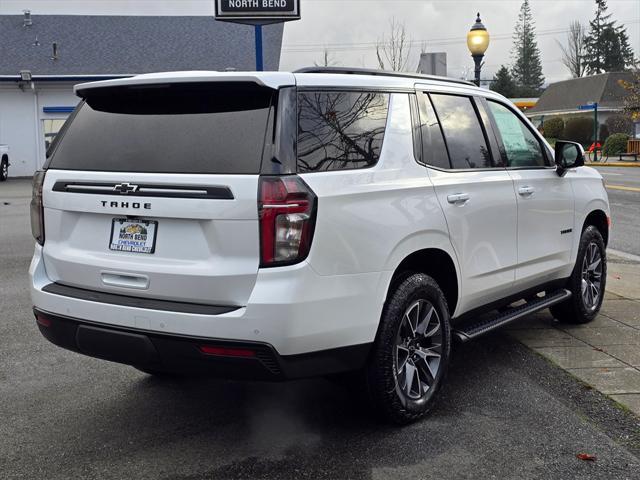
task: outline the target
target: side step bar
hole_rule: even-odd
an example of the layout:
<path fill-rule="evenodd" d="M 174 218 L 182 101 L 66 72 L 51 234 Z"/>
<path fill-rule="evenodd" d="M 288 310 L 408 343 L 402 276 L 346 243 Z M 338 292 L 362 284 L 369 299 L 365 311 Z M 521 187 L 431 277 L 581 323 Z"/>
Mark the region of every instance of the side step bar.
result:
<path fill-rule="evenodd" d="M 571 297 L 572 293 L 566 289 L 562 289 L 548 294 L 543 297 L 536 298 L 524 304 L 493 315 L 482 319 L 478 321 L 465 324 L 453 331 L 454 337 L 463 342 L 468 341 L 489 332 L 502 327 L 523 317 L 561 302 Z"/>

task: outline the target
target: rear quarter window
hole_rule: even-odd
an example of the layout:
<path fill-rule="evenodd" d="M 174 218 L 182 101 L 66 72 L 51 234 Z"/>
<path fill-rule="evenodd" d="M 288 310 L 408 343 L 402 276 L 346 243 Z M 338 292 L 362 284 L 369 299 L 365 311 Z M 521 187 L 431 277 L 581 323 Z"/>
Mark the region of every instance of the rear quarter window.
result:
<path fill-rule="evenodd" d="M 298 148 L 297 167 L 299 173 L 355 169 L 371 167 L 377 163 L 382 147 L 388 111 L 389 94 L 373 92 L 341 92 L 305 91 L 298 94 Z"/>
<path fill-rule="evenodd" d="M 275 95 L 273 90 L 251 84 L 210 83 L 206 84 L 178 84 L 132 87 L 102 88 L 90 93 L 65 129 L 64 135 L 53 150 L 47 168 L 98 171 L 169 173 L 244 174 L 259 174 L 270 110 Z"/>

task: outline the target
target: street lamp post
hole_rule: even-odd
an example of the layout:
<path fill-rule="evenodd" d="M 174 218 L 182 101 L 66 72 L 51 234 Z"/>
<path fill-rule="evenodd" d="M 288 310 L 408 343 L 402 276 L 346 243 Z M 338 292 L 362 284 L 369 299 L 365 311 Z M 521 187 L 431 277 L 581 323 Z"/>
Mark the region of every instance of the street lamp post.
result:
<path fill-rule="evenodd" d="M 472 55 L 475 65 L 475 82 L 477 86 L 480 86 L 480 80 L 482 61 L 490 42 L 490 37 L 486 28 L 482 23 L 478 12 L 476 20 L 467 35 L 467 45 Z"/>

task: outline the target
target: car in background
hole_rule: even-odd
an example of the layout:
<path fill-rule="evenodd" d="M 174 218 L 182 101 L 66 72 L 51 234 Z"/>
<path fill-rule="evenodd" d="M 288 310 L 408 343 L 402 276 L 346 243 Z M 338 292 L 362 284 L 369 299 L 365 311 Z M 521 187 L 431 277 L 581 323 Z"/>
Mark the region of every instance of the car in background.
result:
<path fill-rule="evenodd" d="M 0 144 L 0 181 L 6 181 L 8 177 L 8 167 L 10 166 L 9 159 L 9 149 L 8 145 Z"/>

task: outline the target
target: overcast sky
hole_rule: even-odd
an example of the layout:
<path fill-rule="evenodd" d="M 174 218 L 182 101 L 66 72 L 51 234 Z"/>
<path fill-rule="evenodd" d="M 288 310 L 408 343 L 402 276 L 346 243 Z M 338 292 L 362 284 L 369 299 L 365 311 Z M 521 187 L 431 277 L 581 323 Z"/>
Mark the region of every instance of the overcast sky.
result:
<path fill-rule="evenodd" d="M 522 0 L 302 0 L 302 20 L 285 24 L 281 66 L 282 70 L 293 69 L 322 61 L 324 47 L 328 49 L 331 59 L 339 65 L 376 67 L 375 44 L 389 29 L 389 23 L 392 16 L 404 24 L 413 41 L 411 66 L 417 65 L 418 55 L 424 43 L 428 52 L 443 51 L 447 53 L 449 75 L 459 77 L 465 74 L 472 75 L 472 62 L 466 47 L 466 33 L 474 22 L 476 11 L 480 11 L 484 23 L 493 38 L 486 56 L 483 77 L 490 77 L 500 65 L 511 61 L 512 34 Z M 0 0 L 0 13 L 19 13 L 27 7 L 35 13 L 153 15 L 213 15 L 213 0 Z M 530 0 L 538 34 L 538 43 L 541 50 L 544 74 L 549 82 L 568 78 L 568 72 L 561 62 L 561 52 L 556 41 L 566 42 L 566 30 L 570 21 L 578 20 L 586 24 L 593 16 L 595 0 Z M 608 0 L 609 11 L 618 22 L 625 24 L 636 56 L 640 56 L 640 0 Z"/>

